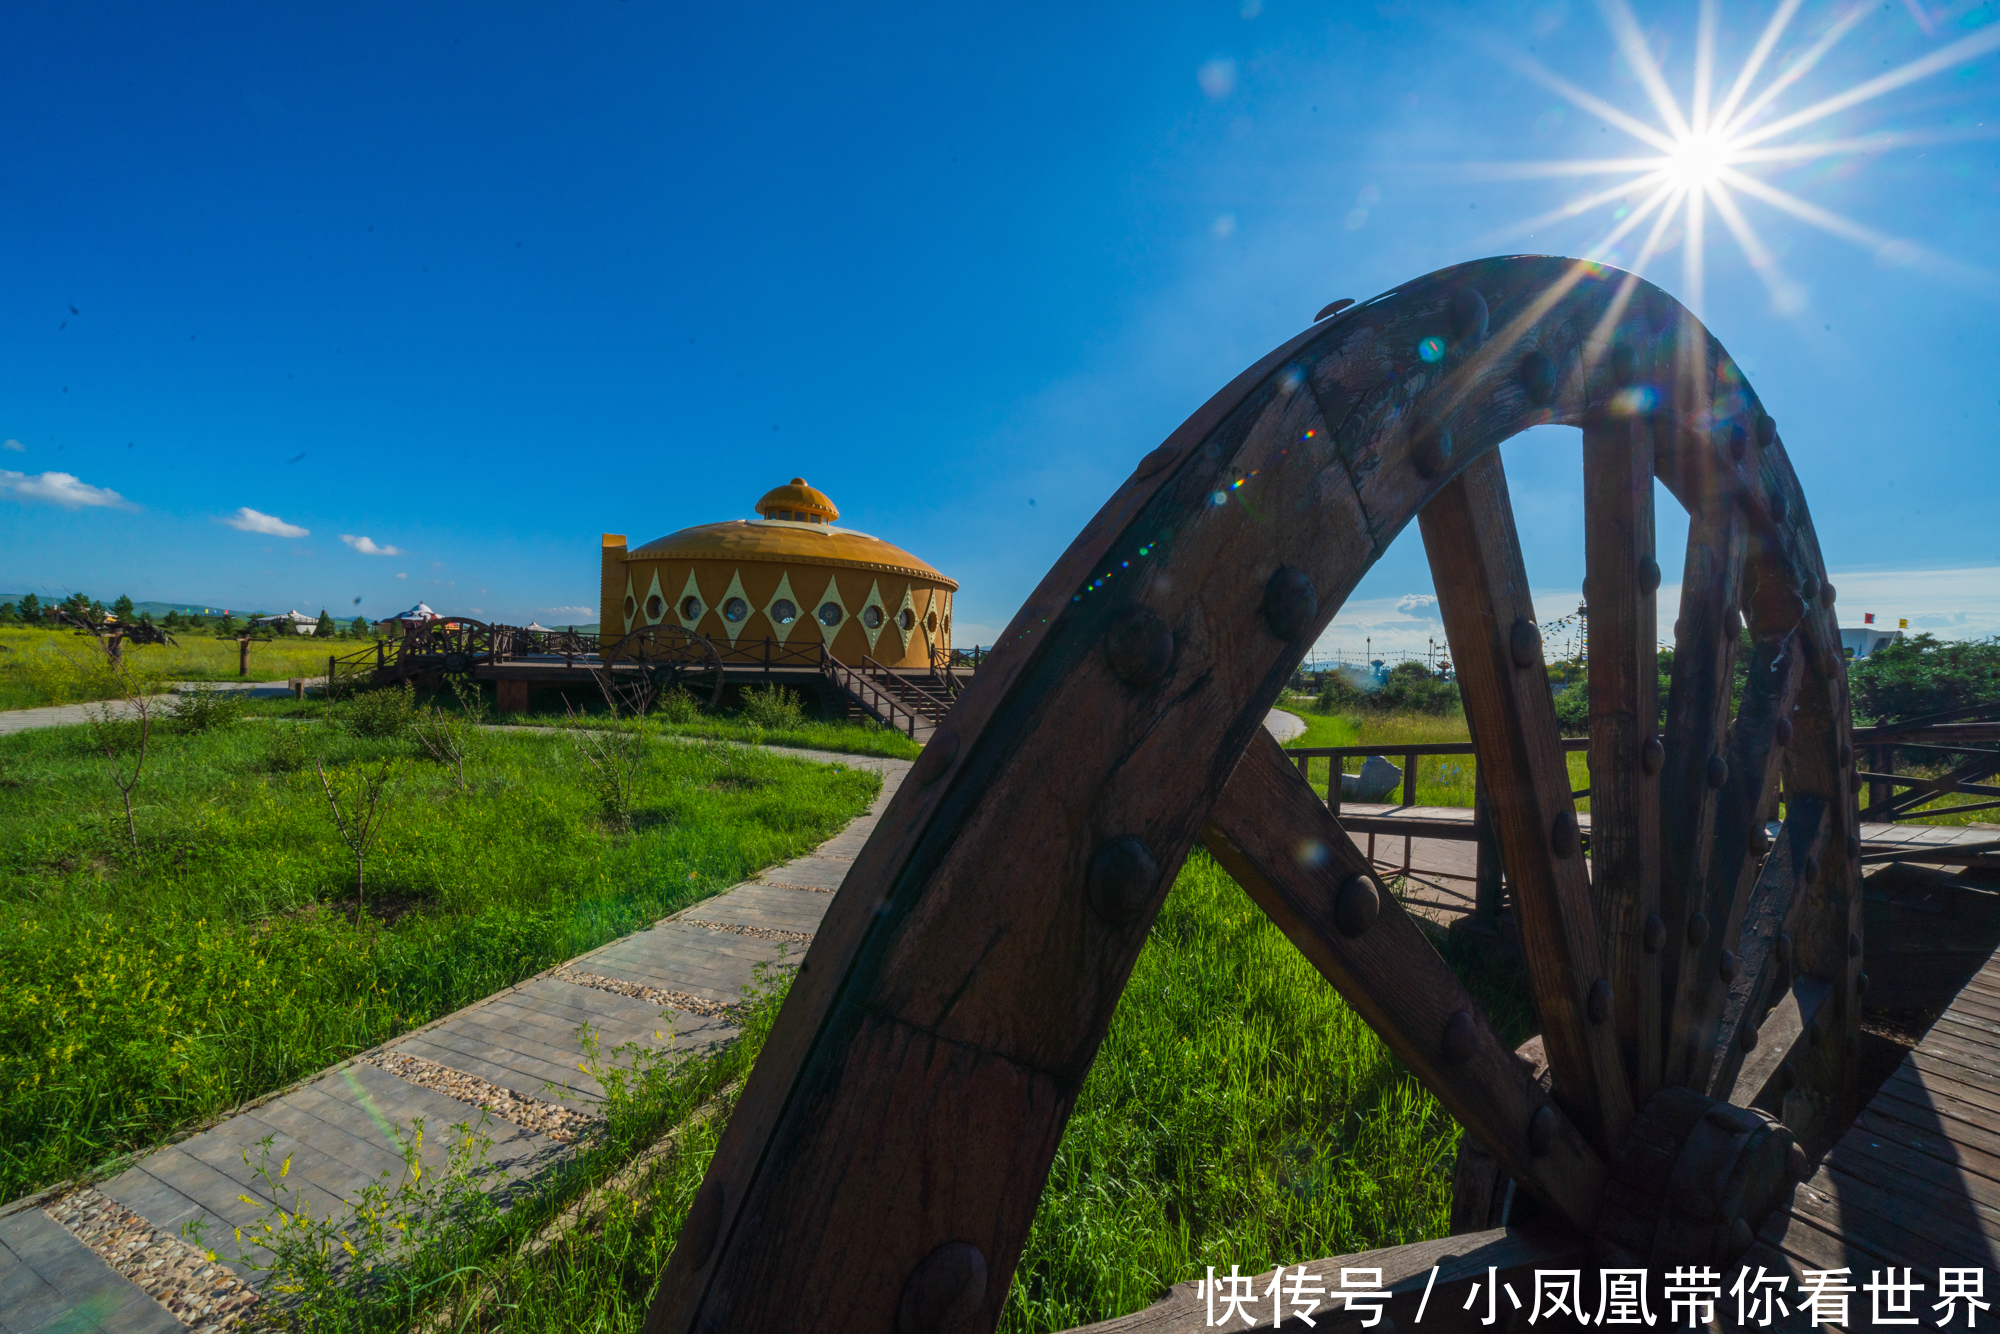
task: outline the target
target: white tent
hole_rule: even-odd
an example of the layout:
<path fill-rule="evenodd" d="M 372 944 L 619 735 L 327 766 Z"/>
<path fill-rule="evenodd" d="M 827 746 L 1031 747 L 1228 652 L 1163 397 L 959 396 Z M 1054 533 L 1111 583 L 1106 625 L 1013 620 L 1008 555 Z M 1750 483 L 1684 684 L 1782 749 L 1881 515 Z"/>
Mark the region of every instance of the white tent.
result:
<path fill-rule="evenodd" d="M 523 629 L 533 632 L 549 632 L 549 628 L 542 626 L 532 621 Z"/>
<path fill-rule="evenodd" d="M 421 601 L 412 608 L 394 617 L 385 618 L 390 621 L 413 622 L 426 622 L 441 619 L 438 614 Z"/>
<path fill-rule="evenodd" d="M 301 614 L 295 608 L 286 613 L 262 617 L 254 618 L 248 623 L 254 626 L 288 627 L 297 633 L 306 634 L 315 630 L 318 624 L 318 618 Z"/>

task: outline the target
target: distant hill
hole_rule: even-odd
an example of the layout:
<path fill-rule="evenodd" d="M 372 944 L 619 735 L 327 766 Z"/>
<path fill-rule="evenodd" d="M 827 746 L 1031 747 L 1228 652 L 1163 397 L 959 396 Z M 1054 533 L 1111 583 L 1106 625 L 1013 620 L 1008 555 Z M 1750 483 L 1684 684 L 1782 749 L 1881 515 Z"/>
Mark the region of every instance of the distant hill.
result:
<path fill-rule="evenodd" d="M 228 607 L 221 603 L 137 601 L 133 605 L 138 614 L 149 614 L 156 620 L 163 618 L 170 610 L 182 614 L 219 615 L 226 609 L 238 617 L 269 614 L 266 610 Z M 19 603 L 26 593 L 0 593 L 0 603 Z M 37 594 L 45 605 L 62 599 Z M 97 598 L 108 607 L 117 598 Z"/>

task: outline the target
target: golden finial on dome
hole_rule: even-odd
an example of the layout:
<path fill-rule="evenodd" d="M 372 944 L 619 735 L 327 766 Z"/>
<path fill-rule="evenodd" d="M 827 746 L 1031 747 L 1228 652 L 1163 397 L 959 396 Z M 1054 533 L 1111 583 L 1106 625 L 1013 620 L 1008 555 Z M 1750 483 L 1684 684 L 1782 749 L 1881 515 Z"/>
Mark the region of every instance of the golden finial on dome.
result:
<path fill-rule="evenodd" d="M 794 477 L 790 482 L 767 493 L 754 507 L 762 518 L 824 524 L 831 523 L 839 517 L 839 510 L 824 493 L 808 485 L 803 477 Z"/>

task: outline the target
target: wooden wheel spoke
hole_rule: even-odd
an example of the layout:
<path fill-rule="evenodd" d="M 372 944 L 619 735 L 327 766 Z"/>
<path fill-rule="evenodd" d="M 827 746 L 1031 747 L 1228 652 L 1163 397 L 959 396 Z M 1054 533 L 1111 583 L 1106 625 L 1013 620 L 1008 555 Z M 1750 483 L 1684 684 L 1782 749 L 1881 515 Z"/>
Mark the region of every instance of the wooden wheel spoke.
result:
<path fill-rule="evenodd" d="M 1781 731 L 1788 733 L 1803 671 L 1801 646 L 1798 636 L 1765 639 L 1755 645 L 1738 714 L 1723 752 L 1723 783 L 1710 802 L 1705 861 L 1700 865 L 1699 896 L 1689 904 L 1707 926 L 1701 940 L 1688 935 L 1671 1011 L 1673 1025 L 1667 1041 L 1667 1074 L 1671 1081 L 1699 1091 L 1708 1087 L 1715 1032 L 1733 981 L 1742 973 L 1740 932 L 1757 878 L 1757 856 L 1768 845 L 1764 831 L 1764 805 L 1785 747 L 1777 739 Z"/>
<path fill-rule="evenodd" d="M 1712 488 L 1691 513 L 1671 687 L 1664 731 L 1665 753 L 1660 785 L 1660 913 L 1667 928 L 1659 963 L 1661 995 L 1678 1000 L 1684 956 L 1711 933 L 1702 890 L 1719 789 L 1727 779 L 1725 744 L 1738 635 L 1747 524 L 1737 506 Z M 1675 1032 L 1681 1017 L 1670 1007 L 1663 1051 L 1663 1080 L 1676 1084 L 1693 1047 Z"/>
<path fill-rule="evenodd" d="M 1710 1053 L 1712 1064 L 1711 1097 L 1745 1106 L 1751 1105 L 1780 1068 L 1813 1016 L 1806 1012 L 1830 987 L 1823 979 L 1794 976 L 1793 935 L 1825 844 L 1829 816 L 1824 802 L 1812 797 L 1797 797 L 1758 877 L 1740 936 L 1741 973 L 1731 988 Z M 1771 1014 L 1773 993 L 1782 986 L 1789 990 L 1790 1014 Z"/>
<path fill-rule="evenodd" d="M 1526 1065 L 1509 1050 L 1403 906 L 1375 882 L 1369 862 L 1270 736 L 1255 738 L 1215 806 L 1202 833 L 1202 843 L 1455 1117 L 1497 1157 L 1506 1171 L 1531 1188 L 1577 1227 L 1588 1228 L 1594 1217 L 1606 1170 L 1603 1162 L 1562 1112 L 1550 1106 Z"/>
<path fill-rule="evenodd" d="M 1528 586 L 1498 451 L 1475 460 L 1419 513 L 1420 525 L 1480 765 L 1487 773 L 1494 828 L 1512 889 L 1557 1095 L 1601 1147 L 1619 1142 L 1632 1115 L 1632 1100 L 1612 1024 L 1613 996 L 1603 967 L 1587 872 Z"/>
<path fill-rule="evenodd" d="M 1660 572 L 1654 556 L 1654 459 L 1652 423 L 1641 417 L 1593 419 L 1584 429 L 1585 522 L 1591 638 L 1589 667 L 1591 836 L 1590 878 L 1613 999 L 1614 1022 L 1636 1103 L 1642 1103 L 1660 1083 L 1661 1021 L 1658 956 L 1666 931 L 1659 913 L 1659 776 L 1664 753 L 1658 733 L 1656 593 Z"/>

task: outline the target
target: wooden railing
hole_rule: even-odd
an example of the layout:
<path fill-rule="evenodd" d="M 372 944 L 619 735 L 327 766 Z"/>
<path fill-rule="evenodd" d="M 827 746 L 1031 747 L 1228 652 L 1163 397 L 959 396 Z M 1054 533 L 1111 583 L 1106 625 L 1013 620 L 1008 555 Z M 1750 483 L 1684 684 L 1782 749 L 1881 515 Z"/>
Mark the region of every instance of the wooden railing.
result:
<path fill-rule="evenodd" d="M 1310 782 L 1311 760 L 1322 758 L 1329 760 L 1327 806 L 1337 819 L 1341 809 L 1340 777 L 1345 759 L 1401 756 L 1403 807 L 1417 806 L 1417 759 L 1424 757 L 1468 757 L 1474 759 L 1474 800 L 1470 824 L 1375 814 L 1348 822 L 1369 835 L 1371 855 L 1375 833 L 1404 837 L 1407 867 L 1410 838 L 1423 837 L 1474 842 L 1475 849 L 1473 922 L 1478 929 L 1495 931 L 1506 902 L 1498 845 L 1493 833 L 1489 798 L 1484 781 L 1479 778 L 1476 747 L 1470 742 L 1445 743 L 1382 743 L 1366 746 L 1287 748 L 1285 754 L 1296 761 L 1300 774 Z M 1564 753 L 1588 751 L 1588 737 L 1562 738 L 1559 742 Z M 1589 787 L 1573 791 L 1572 798 L 1588 797 Z M 1588 833 L 1581 838 L 1587 849 Z"/>
<path fill-rule="evenodd" d="M 1868 801 L 1861 813 L 1861 820 L 1892 822 L 1915 817 L 1920 808 L 1942 796 L 1956 792 L 1990 799 L 1922 813 L 1964 814 L 2000 807 L 2000 788 L 1976 781 L 2000 773 L 2000 702 L 1989 702 L 1888 724 L 1854 729 L 1851 736 L 1858 756 L 1866 757 L 1867 767 L 1856 774 L 1868 787 Z M 1959 758 L 1946 774 L 1929 777 L 1896 774 L 1897 756 L 1904 752 Z"/>
<path fill-rule="evenodd" d="M 817 665 L 823 676 L 852 696 L 886 725 L 904 731 L 914 741 L 919 726 L 934 727 L 935 720 L 920 715 L 895 695 L 881 686 L 870 673 L 840 661 L 827 652 L 822 644 Z"/>

